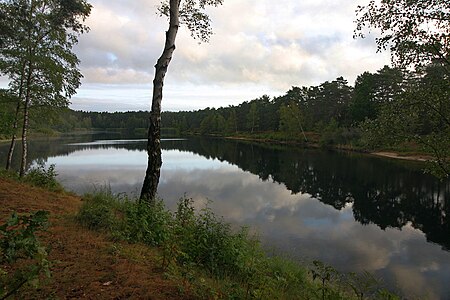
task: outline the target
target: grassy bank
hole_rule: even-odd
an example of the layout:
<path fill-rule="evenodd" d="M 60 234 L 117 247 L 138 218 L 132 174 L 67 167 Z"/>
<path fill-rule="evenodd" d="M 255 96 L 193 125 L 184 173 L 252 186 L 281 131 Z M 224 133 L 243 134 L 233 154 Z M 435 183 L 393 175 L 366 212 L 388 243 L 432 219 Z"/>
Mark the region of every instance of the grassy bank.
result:
<path fill-rule="evenodd" d="M 249 234 L 245 228 L 238 231 L 231 230 L 230 226 L 212 212 L 207 206 L 199 211 L 194 210 L 191 199 L 181 199 L 176 212 L 169 212 L 160 201 L 153 207 L 139 204 L 132 199 L 103 190 L 80 198 L 66 193 L 51 183 L 54 178 L 51 170 L 36 170 L 34 175 L 26 179 L 28 183 L 19 182 L 15 179 L 0 177 L 0 215 L 2 224 L 14 210 L 22 214 L 38 210 L 44 210 L 50 213 L 50 226 L 47 232 L 39 235 L 43 245 L 48 246 L 51 278 L 42 277 L 38 289 L 27 287 L 19 290 L 18 298 L 63 298 L 72 297 L 105 298 L 202 299 L 398 299 L 383 288 L 370 274 L 341 274 L 331 267 L 317 261 L 307 265 L 300 265 L 287 259 L 266 255 L 257 239 Z"/>

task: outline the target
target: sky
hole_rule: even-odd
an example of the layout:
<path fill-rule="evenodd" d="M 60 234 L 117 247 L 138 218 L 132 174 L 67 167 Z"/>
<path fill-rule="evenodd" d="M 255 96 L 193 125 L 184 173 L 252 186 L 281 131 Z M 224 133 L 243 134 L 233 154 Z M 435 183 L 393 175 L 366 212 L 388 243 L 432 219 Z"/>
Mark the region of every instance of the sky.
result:
<path fill-rule="evenodd" d="M 192 38 L 185 27 L 180 28 L 176 43 L 176 49 L 165 80 L 162 109 L 166 111 L 192 110 L 233 105 L 268 95 L 272 97 L 282 95 L 293 86 L 304 86 L 317 85 L 343 75 L 352 86 L 357 75 L 367 71 L 374 72 L 389 63 L 389 53 L 377 53 L 373 35 L 369 35 L 366 39 L 352 39 L 356 16 L 355 11 L 358 4 L 367 4 L 370 0 L 224 0 L 223 6 L 208 9 L 214 33 L 209 43 L 200 43 Z M 156 14 L 159 0 L 90 0 L 93 10 L 86 23 L 90 28 L 90 32 L 81 36 L 78 44 L 74 50 L 81 62 L 80 69 L 84 76 L 81 87 L 71 101 L 70 108 L 78 110 L 101 111 L 120 111 L 149 110 L 150 106 L 155 63 L 162 51 L 169 20 Z"/>

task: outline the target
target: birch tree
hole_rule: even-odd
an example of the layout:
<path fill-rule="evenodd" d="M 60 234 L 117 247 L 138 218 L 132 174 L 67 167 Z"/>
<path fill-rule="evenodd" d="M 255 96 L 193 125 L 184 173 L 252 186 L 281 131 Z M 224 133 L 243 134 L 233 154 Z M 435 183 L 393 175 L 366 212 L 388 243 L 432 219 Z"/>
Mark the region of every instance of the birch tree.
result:
<path fill-rule="evenodd" d="M 79 60 L 72 51 L 72 47 L 78 42 L 79 35 L 89 29 L 82 23 L 89 14 L 92 6 L 83 0 L 6 0 L 0 1 L 1 15 L 0 72 L 10 78 L 9 88 L 17 100 L 10 146 L 6 168 L 10 168 L 16 140 L 17 129 L 19 128 L 19 117 L 22 116 L 22 155 L 20 171 L 20 176 L 24 176 L 27 166 L 28 145 L 27 140 L 29 127 L 30 109 L 34 107 L 67 107 L 70 98 L 79 86 L 82 75 L 78 68 Z"/>
<path fill-rule="evenodd" d="M 158 9 L 160 16 L 167 16 L 169 19 L 169 27 L 166 33 L 164 49 L 155 66 L 155 76 L 153 82 L 153 91 L 148 133 L 148 142 L 147 146 L 148 158 L 148 164 L 139 200 L 152 204 L 155 200 L 162 162 L 160 134 L 161 128 L 161 106 L 163 95 L 163 88 L 165 76 L 172 58 L 175 48 L 175 42 L 180 25 L 185 25 L 191 33 L 192 37 L 198 39 L 203 42 L 208 42 L 212 32 L 209 16 L 205 12 L 206 7 L 211 6 L 218 6 L 222 4 L 224 0 L 167 0 L 162 2 Z"/>

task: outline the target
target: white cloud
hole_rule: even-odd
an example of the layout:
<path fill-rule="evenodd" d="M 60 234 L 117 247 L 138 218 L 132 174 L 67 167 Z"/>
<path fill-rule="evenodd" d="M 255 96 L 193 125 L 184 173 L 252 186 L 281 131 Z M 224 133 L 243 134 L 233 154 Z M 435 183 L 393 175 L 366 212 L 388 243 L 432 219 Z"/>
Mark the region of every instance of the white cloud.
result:
<path fill-rule="evenodd" d="M 191 38 L 187 29 L 182 27 L 177 38 L 177 48 L 167 74 L 165 88 L 172 91 L 176 90 L 189 96 L 192 108 L 204 108 L 205 103 L 196 99 L 212 96 L 207 86 L 213 86 L 223 103 L 211 98 L 212 106 L 225 106 L 236 102 L 233 98 L 239 90 L 248 101 L 264 94 L 281 94 L 292 86 L 319 84 L 343 75 L 352 84 L 357 75 L 365 71 L 375 71 L 388 62 L 388 54 L 376 54 L 376 48 L 373 42 L 352 40 L 356 3 L 348 0 L 330 1 L 308 1 L 285 0 L 276 2 L 269 0 L 226 0 L 223 6 L 209 9 L 214 33 L 209 44 L 200 44 Z M 120 90 L 121 85 L 140 84 L 151 84 L 154 74 L 154 65 L 162 50 L 167 20 L 156 15 L 157 0 L 121 1 L 94 0 L 92 14 L 87 22 L 92 31 L 82 36 L 76 50 L 81 62 L 81 69 L 85 76 L 83 82 L 87 84 L 113 84 Z M 174 102 L 170 109 L 184 109 L 181 101 L 179 106 Z M 257 85 L 259 94 L 249 92 Z M 73 101 L 75 108 L 79 97 L 75 97 Z M 228 91 L 231 97 L 223 97 Z M 194 94 L 192 86 L 198 87 Z M 81 91 L 89 92 L 82 86 Z"/>

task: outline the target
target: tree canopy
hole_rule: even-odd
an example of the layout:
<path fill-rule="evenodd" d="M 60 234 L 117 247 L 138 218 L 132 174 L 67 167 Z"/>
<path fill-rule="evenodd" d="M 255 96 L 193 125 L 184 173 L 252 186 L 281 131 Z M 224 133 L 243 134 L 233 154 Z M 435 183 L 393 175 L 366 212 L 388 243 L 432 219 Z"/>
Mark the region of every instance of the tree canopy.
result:
<path fill-rule="evenodd" d="M 415 67 L 420 66 L 424 66 L 436 60 L 444 63 L 447 72 L 449 72 L 450 64 L 450 2 L 442 0 L 418 0 L 414 1 L 408 0 L 385 0 L 379 1 L 371 0 L 367 6 L 358 6 L 355 35 L 364 37 L 364 28 L 374 28 L 381 31 L 381 36 L 375 39 L 379 50 L 389 49 L 392 55 L 392 59 L 395 64 L 402 67 L 411 66 Z"/>

